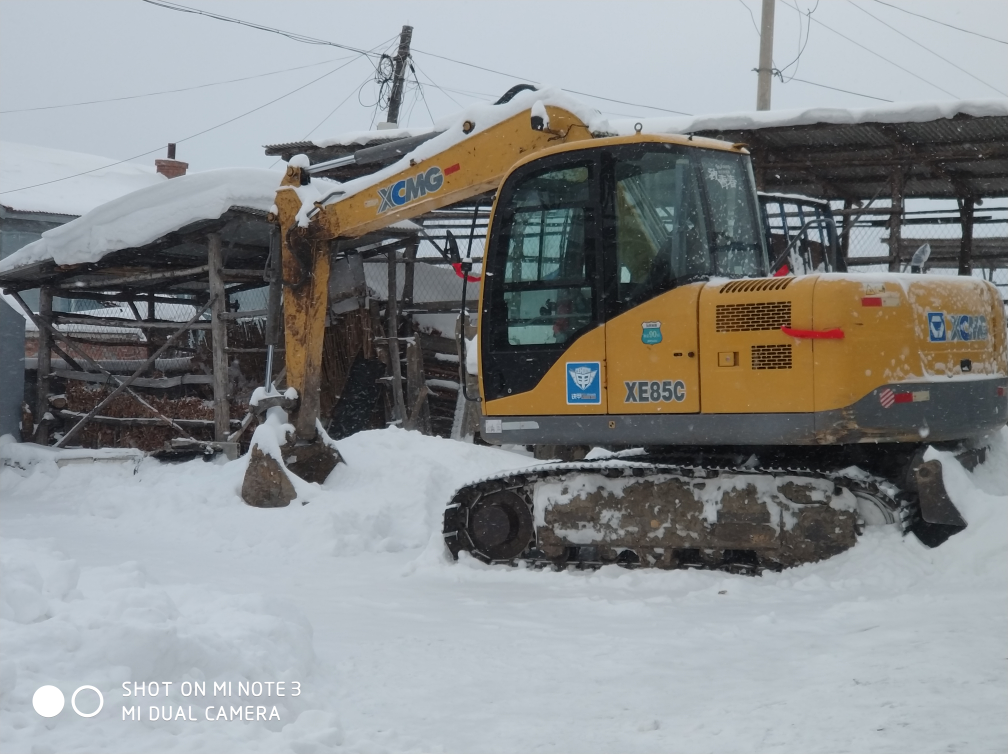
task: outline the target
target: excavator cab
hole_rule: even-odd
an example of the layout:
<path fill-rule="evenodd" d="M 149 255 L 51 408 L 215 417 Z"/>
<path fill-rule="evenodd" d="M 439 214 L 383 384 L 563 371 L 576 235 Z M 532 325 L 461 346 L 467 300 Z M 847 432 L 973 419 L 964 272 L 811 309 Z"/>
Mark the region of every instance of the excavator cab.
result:
<path fill-rule="evenodd" d="M 481 305 L 484 400 L 494 401 L 531 390 L 576 342 L 582 376 L 567 393 L 567 405 L 606 412 L 601 367 L 607 350 L 620 348 L 622 341 L 680 340 L 682 348 L 668 354 L 693 376 L 674 395 L 696 386 L 696 307 L 701 283 L 717 277 L 734 278 L 767 276 L 770 266 L 749 158 L 744 151 L 724 143 L 680 137 L 602 139 L 559 148 L 517 166 L 501 186 L 491 222 Z M 678 311 L 676 319 L 646 315 L 659 298 L 662 311 Z M 645 318 L 645 323 L 621 321 L 631 311 Z M 685 409 L 694 402 L 672 398 L 669 402 Z M 607 322 L 612 334 L 601 334 Z M 608 359 L 618 373 L 616 360 Z"/>

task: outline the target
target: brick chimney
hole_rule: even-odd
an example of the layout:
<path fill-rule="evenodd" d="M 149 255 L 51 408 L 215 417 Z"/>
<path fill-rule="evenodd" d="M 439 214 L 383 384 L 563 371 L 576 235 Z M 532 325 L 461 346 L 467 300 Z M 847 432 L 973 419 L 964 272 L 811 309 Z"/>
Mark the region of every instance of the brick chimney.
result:
<path fill-rule="evenodd" d="M 188 167 L 188 163 L 175 160 L 176 147 L 176 143 L 168 143 L 167 159 L 155 159 L 156 171 L 169 179 L 180 176 L 185 175 Z"/>

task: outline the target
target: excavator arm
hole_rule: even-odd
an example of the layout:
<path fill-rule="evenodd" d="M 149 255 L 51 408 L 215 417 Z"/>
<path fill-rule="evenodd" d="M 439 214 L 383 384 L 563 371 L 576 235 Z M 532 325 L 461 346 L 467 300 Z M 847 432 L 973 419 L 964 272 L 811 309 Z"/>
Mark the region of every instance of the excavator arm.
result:
<path fill-rule="evenodd" d="M 327 302 L 330 255 L 339 240 L 356 238 L 496 189 L 508 169 L 521 158 L 533 152 L 575 140 L 593 138 L 589 128 L 579 117 L 563 108 L 543 104 L 538 100 L 528 107 L 520 106 L 532 96 L 526 95 L 507 106 L 504 118 L 492 106 L 482 109 L 482 115 L 470 115 L 439 134 L 417 145 L 396 163 L 376 172 L 320 192 L 311 182 L 312 167 L 302 155 L 292 158 L 276 197 L 276 218 L 281 228 L 287 384 L 297 390 L 301 400 L 293 421 L 300 442 L 314 440 L 318 418 L 323 336 Z"/>

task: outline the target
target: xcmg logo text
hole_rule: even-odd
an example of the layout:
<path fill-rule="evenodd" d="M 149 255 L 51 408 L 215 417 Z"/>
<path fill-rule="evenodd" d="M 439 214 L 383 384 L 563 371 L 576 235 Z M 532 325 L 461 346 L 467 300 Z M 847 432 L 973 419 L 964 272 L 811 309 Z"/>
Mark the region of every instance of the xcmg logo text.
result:
<path fill-rule="evenodd" d="M 443 171 L 439 166 L 432 167 L 412 177 L 400 180 L 385 188 L 379 188 L 378 191 L 381 201 L 378 214 L 384 213 L 396 207 L 400 207 L 428 194 L 436 192 L 442 187 L 445 175 L 459 169 L 457 164 Z"/>

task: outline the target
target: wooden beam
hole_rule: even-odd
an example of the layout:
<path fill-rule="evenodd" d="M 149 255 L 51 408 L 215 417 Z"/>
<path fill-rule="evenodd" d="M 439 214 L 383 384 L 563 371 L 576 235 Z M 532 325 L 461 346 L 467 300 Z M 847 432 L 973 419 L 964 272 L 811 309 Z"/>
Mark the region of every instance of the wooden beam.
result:
<path fill-rule="evenodd" d="M 109 424 L 129 426 L 158 426 L 164 424 L 160 418 L 152 417 L 115 417 L 99 415 L 91 416 L 88 422 L 95 422 Z M 174 418 L 174 422 L 181 426 L 193 429 L 213 427 L 215 421 L 204 419 L 186 419 Z M 81 419 L 87 415 L 82 412 L 67 410 L 55 410 L 55 414 L 60 418 L 67 419 Z M 232 420 L 232 426 L 240 426 L 239 420 Z"/>
<path fill-rule="evenodd" d="M 135 285 L 147 285 L 161 281 L 202 276 L 208 271 L 208 264 L 179 270 L 164 270 L 148 272 L 139 272 L 121 276 L 108 278 L 103 276 L 92 274 L 94 284 L 104 289 L 116 288 Z M 78 283 L 88 284 L 87 280 L 78 279 L 76 280 L 63 281 L 62 287 L 81 287 Z"/>
<path fill-rule="evenodd" d="M 123 318 L 99 317 L 78 313 L 69 314 L 65 313 L 55 313 L 53 319 L 58 324 L 69 324 L 92 325 L 97 327 L 116 328 L 131 330 L 167 329 L 171 330 L 178 329 L 183 323 L 168 321 L 128 320 Z M 185 327 L 190 330 L 207 329 L 211 327 L 211 322 L 199 321 Z"/>
<path fill-rule="evenodd" d="M 408 340 L 406 351 L 407 369 L 407 389 L 406 406 L 410 409 L 409 414 L 404 424 L 409 429 L 417 429 L 423 434 L 431 434 L 429 409 L 426 405 L 426 396 L 429 391 L 425 383 L 422 349 L 417 337 L 413 337 Z"/>
<path fill-rule="evenodd" d="M 42 420 L 48 408 L 49 380 L 51 368 L 51 347 L 53 339 L 49 327 L 39 326 L 38 343 L 36 387 L 36 406 L 35 423 L 37 427 L 34 440 L 37 444 L 48 445 L 48 425 Z M 39 292 L 39 319 L 44 323 L 51 326 L 53 314 L 53 297 L 52 288 L 44 285 Z"/>
<path fill-rule="evenodd" d="M 896 272 L 900 271 L 900 256 L 899 241 L 901 232 L 903 208 L 904 173 L 902 167 L 896 167 L 890 175 L 891 202 L 888 226 L 889 234 L 888 242 L 890 251 L 889 260 L 889 271 Z"/>
<path fill-rule="evenodd" d="M 139 388 L 152 389 L 167 389 L 184 385 L 204 385 L 213 384 L 214 375 L 202 375 L 184 374 L 172 377 L 156 378 L 138 378 L 132 381 L 132 385 Z M 50 375 L 64 379 L 101 384 L 107 384 L 110 380 L 104 375 L 90 372 L 61 369 L 54 369 Z"/>
<path fill-rule="evenodd" d="M 226 311 L 227 301 L 223 277 L 224 259 L 220 234 L 212 233 L 208 236 L 208 266 L 210 295 L 214 303 L 211 309 L 211 321 L 215 429 L 215 441 L 226 442 L 230 433 L 228 391 L 229 385 L 227 352 L 227 322 L 224 316 Z"/>
<path fill-rule="evenodd" d="M 853 223 L 850 213 L 853 207 L 853 201 L 849 199 L 845 199 L 842 217 L 842 229 L 840 241 L 840 253 L 846 267 L 849 254 L 850 236 Z"/>
<path fill-rule="evenodd" d="M 407 418 L 404 402 L 398 332 L 398 296 L 397 273 L 397 254 L 390 249 L 387 256 L 388 278 L 387 315 L 388 328 L 387 333 L 391 372 L 391 387 L 393 394 L 393 422 L 403 425 Z"/>
<path fill-rule="evenodd" d="M 959 276 L 972 276 L 972 258 L 973 236 L 974 216 L 975 204 L 972 195 L 959 200 L 959 209 L 961 221 L 961 241 L 959 257 L 958 272 Z"/>

